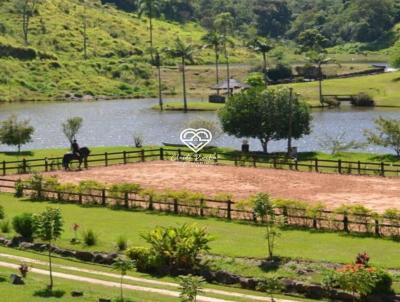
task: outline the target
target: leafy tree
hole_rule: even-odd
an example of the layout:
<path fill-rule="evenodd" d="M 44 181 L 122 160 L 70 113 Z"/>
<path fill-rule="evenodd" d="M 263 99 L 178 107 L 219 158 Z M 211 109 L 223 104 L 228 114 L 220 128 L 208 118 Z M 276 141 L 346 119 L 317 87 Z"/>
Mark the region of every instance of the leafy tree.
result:
<path fill-rule="evenodd" d="M 310 29 L 301 33 L 297 40 L 297 42 L 300 46 L 300 52 L 304 53 L 306 52 L 310 52 L 310 51 L 319 53 L 324 52 L 325 52 L 325 48 L 328 46 L 329 40 L 318 31 L 319 30 L 314 29 Z"/>
<path fill-rule="evenodd" d="M 202 277 L 198 277 L 190 275 L 186 276 L 180 276 L 179 279 L 180 291 L 181 289 L 180 297 L 182 302 L 196 302 L 197 300 L 197 296 L 201 293 L 202 287 L 202 286 L 205 282 L 205 281 Z"/>
<path fill-rule="evenodd" d="M 368 130 L 365 131 L 365 135 L 367 139 L 370 144 L 378 145 L 394 149 L 398 157 L 400 157 L 400 121 L 393 119 L 386 119 L 380 116 L 375 122 L 377 132 L 372 131 Z"/>
<path fill-rule="evenodd" d="M 290 91 L 286 89 L 270 90 L 263 91 L 258 89 L 252 89 L 240 93 L 232 97 L 223 108 L 219 111 L 219 117 L 224 131 L 229 134 L 241 138 L 251 137 L 259 139 L 261 143 L 264 153 L 268 153 L 268 144 L 271 140 L 278 139 L 276 140 L 292 137 L 296 139 L 310 133 L 310 126 L 311 116 L 307 105 L 298 99 L 296 95 L 293 96 L 292 105 L 290 101 Z M 287 123 L 290 111 L 292 115 L 292 124 Z"/>
<path fill-rule="evenodd" d="M 11 115 L 7 120 L 0 122 L 0 141 L 2 144 L 16 146 L 18 147 L 18 154 L 21 150 L 21 146 L 26 144 L 32 141 L 32 135 L 34 132 L 34 128 L 30 125 L 28 120 L 18 121 L 17 115 Z"/>
<path fill-rule="evenodd" d="M 263 72 L 265 79 L 265 84 L 266 86 L 268 82 L 267 75 L 268 71 L 267 66 L 267 55 L 273 48 L 273 46 L 271 42 L 264 38 L 257 38 L 255 39 L 249 43 L 249 47 L 255 51 L 261 53 L 263 58 Z"/>
<path fill-rule="evenodd" d="M 80 117 L 74 117 L 69 119 L 65 122 L 62 125 L 63 132 L 66 137 L 71 144 L 72 144 L 73 140 L 75 140 L 77 135 L 79 132 L 81 128 L 83 123 L 83 119 Z"/>
<path fill-rule="evenodd" d="M 186 64 L 188 61 L 193 64 L 194 60 L 193 56 L 195 51 L 195 47 L 191 44 L 187 44 L 184 42 L 179 38 L 175 41 L 175 47 L 172 49 L 168 49 L 166 50 L 169 55 L 174 58 L 180 58 L 181 60 L 182 79 L 183 87 L 184 108 L 184 112 L 187 113 L 188 109 L 187 100 L 186 77 Z"/>
<path fill-rule="evenodd" d="M 122 302 L 124 301 L 123 288 L 123 280 L 126 275 L 127 275 L 128 271 L 131 271 L 135 269 L 136 265 L 134 261 L 120 258 L 116 260 L 113 265 L 113 269 L 120 272 L 120 301 Z"/>
<path fill-rule="evenodd" d="M 216 76 L 216 84 L 220 83 L 219 82 L 219 67 L 220 55 L 224 41 L 224 37 L 219 33 L 216 31 L 211 31 L 202 37 L 202 41 L 207 44 L 204 45 L 205 48 L 211 48 L 214 50 L 215 56 Z"/>
<path fill-rule="evenodd" d="M 30 26 L 31 18 L 35 15 L 37 7 L 41 2 L 41 0 L 16 0 L 15 2 L 15 6 L 19 14 L 20 13 L 22 17 L 22 27 L 23 37 L 25 45 L 29 45 L 29 40 Z"/>
<path fill-rule="evenodd" d="M 144 13 L 149 19 L 149 40 L 152 58 L 153 60 L 153 48 L 154 50 L 153 32 L 154 28 L 153 27 L 153 20 L 154 18 L 158 13 L 160 9 L 160 1 L 156 0 L 138 0 L 138 4 L 137 2 L 139 16 L 142 16 Z"/>
<path fill-rule="evenodd" d="M 60 209 L 48 208 L 43 212 L 35 216 L 35 234 L 42 240 L 48 243 L 49 248 L 48 249 L 49 266 L 50 278 L 50 283 L 47 290 L 52 291 L 54 283 L 53 281 L 52 264 L 52 243 L 61 237 L 63 230 L 63 222 L 62 215 Z"/>

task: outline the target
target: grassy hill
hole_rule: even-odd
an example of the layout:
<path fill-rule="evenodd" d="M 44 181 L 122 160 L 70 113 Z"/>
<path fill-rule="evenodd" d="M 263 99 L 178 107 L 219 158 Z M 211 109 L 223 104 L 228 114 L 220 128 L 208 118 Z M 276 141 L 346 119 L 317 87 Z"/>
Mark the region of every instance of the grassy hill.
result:
<path fill-rule="evenodd" d="M 88 60 L 83 59 L 83 40 L 84 8 L 79 0 L 43 0 L 31 21 L 29 40 L 29 46 L 24 46 L 23 39 L 21 14 L 17 11 L 14 0 L 4 0 L 0 6 L 0 84 L 0 101 L 64 99 L 67 95 L 90 95 L 110 97 L 147 97 L 156 95 L 156 84 L 153 79 L 151 67 L 148 63 L 146 51 L 148 47 L 148 27 L 146 18 L 141 19 L 136 15 L 121 11 L 111 6 L 102 6 L 99 1 L 93 1 L 87 8 Z M 189 23 L 183 25 L 156 20 L 154 26 L 155 30 L 154 35 L 156 46 L 164 47 L 172 44 L 177 37 L 181 37 L 185 41 L 200 45 L 200 39 L 206 31 L 197 24 Z M 214 60 L 212 51 L 203 50 L 196 54 L 196 63 L 201 64 L 210 63 Z M 236 48 L 232 58 L 233 63 L 246 59 L 251 59 L 254 55 L 241 48 Z M 170 59 L 167 64 L 175 64 Z"/>

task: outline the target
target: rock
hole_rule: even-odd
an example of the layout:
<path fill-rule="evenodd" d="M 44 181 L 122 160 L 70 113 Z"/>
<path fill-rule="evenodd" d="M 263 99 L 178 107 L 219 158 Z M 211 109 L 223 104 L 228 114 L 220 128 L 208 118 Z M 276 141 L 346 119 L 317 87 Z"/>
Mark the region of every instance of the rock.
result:
<path fill-rule="evenodd" d="M 82 98 L 83 101 L 93 101 L 94 99 L 95 98 L 91 95 L 84 95 Z"/>
<path fill-rule="evenodd" d="M 17 275 L 13 274 L 11 275 L 10 276 L 10 280 L 11 284 L 16 285 L 24 285 L 25 283 L 22 278 L 23 277 L 21 277 Z"/>
<path fill-rule="evenodd" d="M 82 297 L 84 295 L 83 292 L 79 291 L 72 291 L 71 294 L 72 297 Z"/>
<path fill-rule="evenodd" d="M 285 291 L 290 292 L 296 291 L 295 290 L 296 282 L 290 279 L 284 279 L 281 281 L 283 288 L 284 286 Z"/>
<path fill-rule="evenodd" d="M 19 248 L 27 250 L 33 249 L 31 248 L 35 245 L 33 243 L 27 242 L 23 242 L 19 244 Z"/>
<path fill-rule="evenodd" d="M 54 250 L 54 254 L 55 253 L 62 256 L 63 257 L 75 258 L 76 256 L 76 252 L 64 249 L 59 248 L 55 248 Z"/>
<path fill-rule="evenodd" d="M 5 245 L 5 242 L 8 240 L 6 238 L 2 237 L 0 237 L 0 245 Z"/>
<path fill-rule="evenodd" d="M 228 272 L 223 271 L 220 271 L 216 272 L 216 280 L 219 284 L 220 283 L 228 285 L 236 284 L 240 283 L 240 277 L 235 275 Z"/>
<path fill-rule="evenodd" d="M 38 243 L 33 243 L 33 246 L 32 244 L 31 249 L 37 251 L 42 252 L 46 250 L 47 250 L 47 246 L 46 244 Z"/>
<path fill-rule="evenodd" d="M 319 285 L 308 285 L 310 286 L 306 286 L 306 297 L 319 300 L 328 296 L 327 292 Z"/>
<path fill-rule="evenodd" d="M 75 253 L 75 257 L 80 260 L 88 262 L 92 262 L 94 258 L 94 257 L 93 253 L 89 252 L 81 251 L 76 251 Z"/>
<path fill-rule="evenodd" d="M 114 254 L 109 254 L 95 253 L 94 256 L 93 262 L 100 264 L 109 265 L 113 264 L 114 263 L 116 258 Z"/>
<path fill-rule="evenodd" d="M 305 283 L 301 282 L 295 282 L 294 287 L 295 291 L 298 293 L 302 294 L 306 294 L 307 292 L 307 285 Z"/>
<path fill-rule="evenodd" d="M 201 271 L 200 274 L 206 281 L 210 283 L 216 280 L 216 273 L 208 270 L 203 270 L 205 271 Z"/>
<path fill-rule="evenodd" d="M 330 293 L 330 297 L 332 300 L 339 301 L 350 302 L 354 301 L 354 297 L 352 295 L 345 292 L 337 291 L 335 290 Z"/>
<path fill-rule="evenodd" d="M 243 289 L 254 290 L 256 290 L 258 284 L 258 280 L 257 280 L 253 278 L 240 278 L 240 284 Z"/>

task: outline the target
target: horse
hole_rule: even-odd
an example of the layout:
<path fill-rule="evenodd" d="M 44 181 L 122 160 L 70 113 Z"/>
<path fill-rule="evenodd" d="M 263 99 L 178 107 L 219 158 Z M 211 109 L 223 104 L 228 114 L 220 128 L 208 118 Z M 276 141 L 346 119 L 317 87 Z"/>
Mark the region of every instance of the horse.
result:
<path fill-rule="evenodd" d="M 89 156 L 91 152 L 88 147 L 84 147 L 79 150 L 79 152 L 80 156 L 77 155 L 73 153 L 68 153 L 64 155 L 63 160 L 63 164 L 62 164 L 65 170 L 69 170 L 70 163 L 75 160 L 79 161 L 79 169 L 80 169 L 83 162 L 86 161 Z"/>

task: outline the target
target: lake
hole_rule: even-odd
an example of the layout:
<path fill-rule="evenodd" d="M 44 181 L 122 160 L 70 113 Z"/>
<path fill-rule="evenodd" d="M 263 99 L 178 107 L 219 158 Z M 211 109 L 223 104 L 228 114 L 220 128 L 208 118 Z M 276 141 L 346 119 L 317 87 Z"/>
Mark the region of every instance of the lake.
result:
<path fill-rule="evenodd" d="M 153 98 L 145 100 L 122 100 L 87 102 L 10 103 L 0 105 L 0 121 L 6 118 L 11 114 L 16 114 L 22 119 L 28 119 L 35 128 L 33 142 L 23 147 L 25 149 L 41 149 L 57 147 L 68 147 L 68 143 L 62 132 L 61 125 L 68 117 L 81 116 L 84 120 L 84 126 L 78 138 L 81 146 L 108 146 L 133 145 L 133 133 L 141 133 L 146 145 L 159 145 L 164 142 L 179 143 L 180 132 L 185 129 L 190 121 L 199 117 L 214 120 L 218 120 L 216 112 L 193 112 L 185 114 L 180 112 L 160 112 L 149 109 L 159 102 Z M 322 150 L 321 142 L 325 136 L 336 137 L 345 132 L 345 140 L 365 141 L 363 133 L 365 129 L 374 129 L 373 121 L 380 116 L 400 119 L 400 110 L 390 108 L 360 109 L 354 109 L 349 106 L 344 105 L 341 109 L 326 110 L 313 110 L 312 134 L 293 143 L 302 151 L 309 151 Z M 240 148 L 242 140 L 234 137 L 224 135 L 211 144 L 214 145 Z M 270 143 L 269 151 L 281 151 L 285 149 L 287 144 L 284 140 Z M 375 146 L 367 146 L 360 150 L 368 152 L 393 152 L 389 149 Z M 258 150 L 262 148 L 257 140 L 250 140 L 252 150 Z M 1 145 L 2 152 L 16 149 Z"/>

